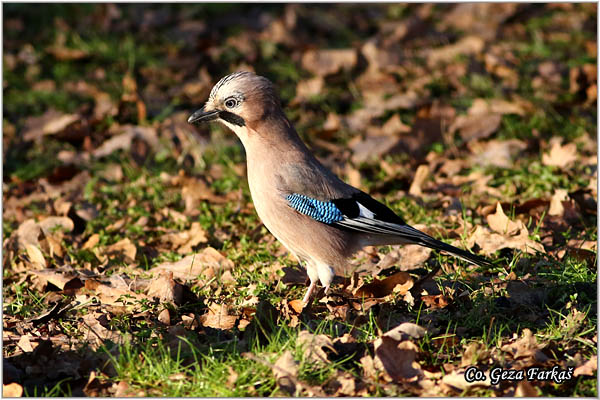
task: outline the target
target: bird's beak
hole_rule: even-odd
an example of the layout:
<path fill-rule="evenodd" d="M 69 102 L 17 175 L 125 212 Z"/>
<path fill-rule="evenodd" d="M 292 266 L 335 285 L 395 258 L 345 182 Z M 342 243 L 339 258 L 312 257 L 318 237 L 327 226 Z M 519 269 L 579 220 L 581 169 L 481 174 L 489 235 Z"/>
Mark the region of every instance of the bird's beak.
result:
<path fill-rule="evenodd" d="M 196 123 L 213 121 L 219 117 L 219 111 L 217 110 L 206 111 L 205 112 L 204 107 L 195 112 L 188 118 L 187 122 L 191 124 Z"/>

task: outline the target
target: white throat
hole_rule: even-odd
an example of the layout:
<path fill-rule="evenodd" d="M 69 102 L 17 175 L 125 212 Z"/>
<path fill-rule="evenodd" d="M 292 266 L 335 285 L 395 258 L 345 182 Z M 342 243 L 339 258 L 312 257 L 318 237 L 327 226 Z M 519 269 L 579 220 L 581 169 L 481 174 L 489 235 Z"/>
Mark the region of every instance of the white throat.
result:
<path fill-rule="evenodd" d="M 249 132 L 247 126 L 241 126 L 233 124 L 222 119 L 217 120 L 225 126 L 235 133 L 240 139 L 245 148 L 247 148 Z"/>

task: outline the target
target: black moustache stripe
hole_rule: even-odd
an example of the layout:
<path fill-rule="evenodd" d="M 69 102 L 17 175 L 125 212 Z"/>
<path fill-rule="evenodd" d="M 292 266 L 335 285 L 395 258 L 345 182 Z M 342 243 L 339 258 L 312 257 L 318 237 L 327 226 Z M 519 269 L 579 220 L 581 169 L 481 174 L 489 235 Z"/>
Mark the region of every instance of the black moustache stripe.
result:
<path fill-rule="evenodd" d="M 243 118 L 233 113 L 226 111 L 220 111 L 219 113 L 219 117 L 225 121 L 238 126 L 245 126 L 245 122 Z"/>

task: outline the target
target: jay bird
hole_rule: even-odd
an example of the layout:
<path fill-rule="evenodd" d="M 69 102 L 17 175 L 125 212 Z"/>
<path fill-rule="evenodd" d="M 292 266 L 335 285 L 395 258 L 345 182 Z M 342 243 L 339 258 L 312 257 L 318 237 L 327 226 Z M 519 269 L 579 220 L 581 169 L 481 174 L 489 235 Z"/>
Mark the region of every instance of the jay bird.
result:
<path fill-rule="evenodd" d="M 283 111 L 274 86 L 268 79 L 244 70 L 225 76 L 212 89 L 205 105 L 189 117 L 188 122 L 218 121 L 234 132 L 242 142 L 246 152 L 249 189 L 258 215 L 269 231 L 301 262 L 305 262 L 310 283 L 302 304 L 307 304 L 319 280 L 327 293 L 335 275 L 344 275 L 348 268 L 346 259 L 364 246 L 381 245 L 416 244 L 445 252 L 477 265 L 490 265 L 486 259 L 440 241 L 408 225 L 393 211 L 364 192 L 345 183 L 319 162 L 302 141 Z"/>

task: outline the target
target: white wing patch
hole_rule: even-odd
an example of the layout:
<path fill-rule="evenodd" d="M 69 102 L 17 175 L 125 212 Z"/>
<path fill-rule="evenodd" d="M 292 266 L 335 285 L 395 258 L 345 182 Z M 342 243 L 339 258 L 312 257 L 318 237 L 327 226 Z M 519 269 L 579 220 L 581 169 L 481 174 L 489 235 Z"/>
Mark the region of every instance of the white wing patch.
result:
<path fill-rule="evenodd" d="M 375 218 L 374 217 L 374 213 L 368 209 L 358 202 L 357 203 L 359 207 L 359 216 L 371 219 Z"/>

